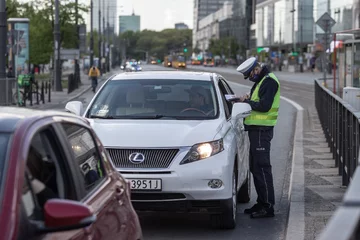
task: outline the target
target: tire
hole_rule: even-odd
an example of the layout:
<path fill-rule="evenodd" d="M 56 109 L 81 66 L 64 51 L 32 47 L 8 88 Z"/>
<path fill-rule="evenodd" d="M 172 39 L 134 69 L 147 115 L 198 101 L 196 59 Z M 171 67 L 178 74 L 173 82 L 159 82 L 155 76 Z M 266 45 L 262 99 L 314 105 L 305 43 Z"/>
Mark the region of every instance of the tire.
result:
<path fill-rule="evenodd" d="M 20 92 L 15 92 L 13 95 L 13 101 L 17 104 L 23 103 L 20 105 L 24 105 L 24 95 L 23 91 L 18 91 Z M 19 94 L 20 98 L 18 100 L 18 96 Z"/>
<path fill-rule="evenodd" d="M 214 228 L 225 229 L 233 229 L 236 227 L 237 211 L 237 183 L 236 170 L 234 170 L 232 178 L 232 198 L 225 201 L 223 212 L 222 214 L 211 215 L 211 221 L 212 225 Z"/>
<path fill-rule="evenodd" d="M 248 170 L 247 176 L 245 181 L 241 187 L 238 193 L 237 197 L 238 203 L 248 203 L 250 201 L 251 191 L 251 184 L 250 173 Z"/>

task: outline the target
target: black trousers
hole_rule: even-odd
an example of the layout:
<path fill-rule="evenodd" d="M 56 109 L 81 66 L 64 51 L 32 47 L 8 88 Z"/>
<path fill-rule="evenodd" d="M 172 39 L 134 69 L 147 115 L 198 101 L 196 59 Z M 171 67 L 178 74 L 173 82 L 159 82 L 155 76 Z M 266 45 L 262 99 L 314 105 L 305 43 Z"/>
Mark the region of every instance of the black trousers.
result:
<path fill-rule="evenodd" d="M 250 142 L 250 163 L 249 163 L 251 174 L 252 172 L 255 188 L 258 196 L 257 203 L 262 205 L 263 207 L 268 208 L 273 207 L 274 203 L 275 205 L 274 189 L 272 171 L 272 167 L 270 161 L 270 155 L 271 141 L 273 137 L 273 128 L 268 130 L 249 130 L 248 134 Z"/>

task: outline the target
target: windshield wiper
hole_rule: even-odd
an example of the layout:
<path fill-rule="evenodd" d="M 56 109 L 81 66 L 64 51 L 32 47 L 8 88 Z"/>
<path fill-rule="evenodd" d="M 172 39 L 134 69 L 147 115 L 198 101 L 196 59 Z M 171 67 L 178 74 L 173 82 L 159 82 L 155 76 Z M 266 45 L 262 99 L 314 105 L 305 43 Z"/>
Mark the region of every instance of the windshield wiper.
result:
<path fill-rule="evenodd" d="M 114 119 L 114 117 L 112 116 L 102 116 L 94 115 L 90 115 L 89 118 L 93 118 L 104 119 Z"/>

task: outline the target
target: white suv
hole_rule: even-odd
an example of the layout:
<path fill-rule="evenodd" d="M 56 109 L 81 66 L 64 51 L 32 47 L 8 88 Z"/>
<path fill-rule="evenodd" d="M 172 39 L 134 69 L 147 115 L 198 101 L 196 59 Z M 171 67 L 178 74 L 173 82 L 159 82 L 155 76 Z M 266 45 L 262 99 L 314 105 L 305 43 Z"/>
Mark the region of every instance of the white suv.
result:
<path fill-rule="evenodd" d="M 236 227 L 236 216 L 237 202 L 246 202 L 250 201 L 249 158 L 249 141 L 243 125 L 243 119 L 251 113 L 251 107 L 245 103 L 233 103 L 228 100 L 234 96 L 233 91 L 222 76 L 212 73 L 168 71 L 151 71 L 139 73 L 123 73 L 114 76 L 103 85 L 82 115 L 87 118 L 109 153 L 115 167 L 131 182 L 133 206 L 139 211 L 163 211 L 206 212 L 212 215 L 213 222 L 218 227 L 230 229 Z M 82 102 L 69 102 L 65 108 L 69 111 L 80 115 L 82 107 Z"/>

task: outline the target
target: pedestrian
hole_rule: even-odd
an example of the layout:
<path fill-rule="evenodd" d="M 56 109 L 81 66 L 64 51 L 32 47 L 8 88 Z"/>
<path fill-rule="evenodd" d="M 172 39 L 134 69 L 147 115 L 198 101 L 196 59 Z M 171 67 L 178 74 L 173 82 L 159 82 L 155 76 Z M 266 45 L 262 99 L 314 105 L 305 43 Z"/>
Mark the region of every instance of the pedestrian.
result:
<path fill-rule="evenodd" d="M 252 173 L 255 187 L 258 196 L 256 204 L 252 208 L 245 209 L 244 213 L 249 215 L 254 218 L 274 217 L 274 209 L 275 201 L 272 168 L 270 160 L 270 155 L 271 141 L 273 137 L 274 127 L 277 122 L 280 99 L 280 84 L 278 79 L 273 73 L 269 71 L 267 67 L 259 64 L 255 57 L 251 57 L 241 64 L 236 70 L 243 74 L 245 79 L 248 79 L 254 83 L 250 93 L 238 99 L 237 101 L 247 103 L 251 106 L 252 110 L 251 114 L 245 118 L 244 123 L 245 129 L 248 133 L 250 144 L 249 164 L 251 173 Z"/>
<path fill-rule="evenodd" d="M 310 59 L 311 71 L 312 72 L 314 72 L 315 68 L 316 57 L 314 56 Z"/>
<path fill-rule="evenodd" d="M 90 68 L 89 72 L 89 76 L 92 82 L 92 91 L 95 93 L 98 82 L 98 77 L 100 76 L 100 72 L 98 68 L 94 65 L 92 65 L 94 66 Z"/>

